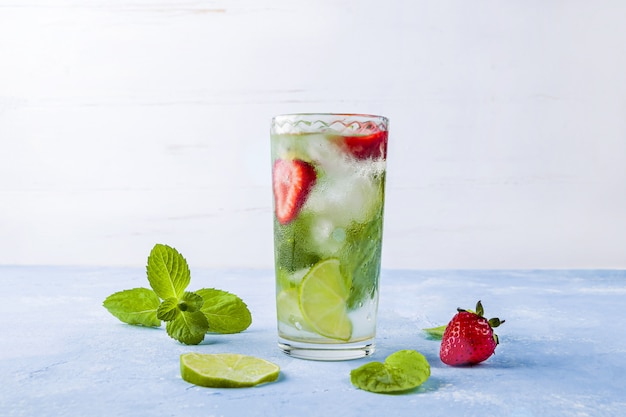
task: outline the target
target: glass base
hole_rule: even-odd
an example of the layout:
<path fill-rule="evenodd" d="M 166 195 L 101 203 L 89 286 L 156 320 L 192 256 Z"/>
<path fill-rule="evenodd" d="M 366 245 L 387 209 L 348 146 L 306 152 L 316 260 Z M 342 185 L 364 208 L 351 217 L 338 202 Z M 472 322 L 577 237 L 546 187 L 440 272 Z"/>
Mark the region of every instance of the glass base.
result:
<path fill-rule="evenodd" d="M 375 350 L 375 344 L 373 339 L 351 343 L 337 344 L 317 344 L 291 341 L 279 338 L 278 347 L 286 354 L 293 357 L 302 359 L 322 361 L 337 361 L 357 359 L 372 355 Z"/>

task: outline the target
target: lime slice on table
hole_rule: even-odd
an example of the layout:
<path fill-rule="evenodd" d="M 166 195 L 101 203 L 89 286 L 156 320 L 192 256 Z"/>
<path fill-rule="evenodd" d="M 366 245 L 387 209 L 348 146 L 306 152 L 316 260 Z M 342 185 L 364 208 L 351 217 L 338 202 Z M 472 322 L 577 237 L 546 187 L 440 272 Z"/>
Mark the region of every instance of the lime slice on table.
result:
<path fill-rule="evenodd" d="M 180 356 L 181 375 L 184 380 L 193 384 L 206 387 L 221 388 L 229 388 L 248 387 L 276 380 L 279 374 L 280 368 L 271 362 L 256 357 L 239 354 L 232 354 L 228 353 L 216 354 L 187 353 Z"/>
<path fill-rule="evenodd" d="M 314 265 L 303 279 L 299 291 L 299 301 L 302 314 L 307 323 L 319 334 L 328 338 L 346 341 L 350 339 L 352 332 L 352 323 L 347 313 L 347 301 L 350 291 L 350 282 L 341 275 L 340 268 L 340 263 L 338 259 L 332 258 L 321 261 Z"/>

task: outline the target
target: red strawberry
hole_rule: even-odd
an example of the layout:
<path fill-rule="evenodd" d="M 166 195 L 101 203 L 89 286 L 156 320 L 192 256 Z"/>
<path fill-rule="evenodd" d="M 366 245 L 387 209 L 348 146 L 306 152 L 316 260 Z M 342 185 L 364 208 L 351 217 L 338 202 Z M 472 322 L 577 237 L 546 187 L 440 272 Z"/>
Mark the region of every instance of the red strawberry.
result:
<path fill-rule="evenodd" d="M 298 159 L 290 160 L 277 159 L 274 164 L 273 169 L 273 188 L 275 203 L 275 214 L 278 221 L 283 225 L 289 223 L 296 217 L 307 198 L 315 182 L 316 178 L 315 170 L 312 165 L 304 161 Z"/>
<path fill-rule="evenodd" d="M 493 354 L 498 343 L 498 337 L 493 333 L 493 329 L 506 321 L 495 318 L 488 320 L 483 317 L 484 310 L 480 301 L 477 302 L 476 313 L 460 309 L 447 326 L 444 332 L 440 349 L 440 357 L 443 362 L 451 366 L 473 365 L 481 362 L 487 359 Z"/>
<path fill-rule="evenodd" d="M 388 131 L 376 131 L 376 132 L 361 136 L 353 136 L 345 137 L 345 143 L 350 153 L 359 159 L 375 158 L 386 157 Z"/>

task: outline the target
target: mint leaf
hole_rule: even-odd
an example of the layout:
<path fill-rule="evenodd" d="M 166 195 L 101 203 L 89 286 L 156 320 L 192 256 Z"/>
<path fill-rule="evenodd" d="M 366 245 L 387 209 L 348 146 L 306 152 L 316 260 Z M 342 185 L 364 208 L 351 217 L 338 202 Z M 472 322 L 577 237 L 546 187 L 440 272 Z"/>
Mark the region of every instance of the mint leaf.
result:
<path fill-rule="evenodd" d="M 151 290 L 147 288 L 135 288 L 114 293 L 104 300 L 103 305 L 111 314 L 123 322 L 128 324 L 158 327 L 162 324 L 157 317 L 157 311 L 160 301 L 157 295 Z"/>
<path fill-rule="evenodd" d="M 422 330 L 432 339 L 437 340 L 441 340 L 446 329 L 447 325 L 442 325 L 444 326 L 440 326 L 431 328 L 426 328 Z"/>
<path fill-rule="evenodd" d="M 291 273 L 301 269 L 308 268 L 317 263 L 322 258 L 311 249 L 316 245 L 312 241 L 311 234 L 305 231 L 310 230 L 310 224 L 314 218 L 312 214 L 302 213 L 293 221 L 286 225 L 282 225 L 274 218 L 275 265 L 277 270 L 284 270 Z"/>
<path fill-rule="evenodd" d="M 157 310 L 157 318 L 164 321 L 171 321 L 175 319 L 178 315 L 180 311 L 178 307 L 178 299 L 174 297 L 170 297 L 162 302 L 159 306 Z"/>
<path fill-rule="evenodd" d="M 195 312 L 201 309 L 203 305 L 204 301 L 202 297 L 195 292 L 184 292 L 182 297 L 179 302 L 178 308 L 182 311 Z"/>
<path fill-rule="evenodd" d="M 152 250 L 148 258 L 147 269 L 147 275 L 150 285 L 156 294 L 162 299 L 175 298 L 179 298 L 189 284 L 190 280 L 190 272 L 185 258 L 175 249 L 169 246 L 161 244 L 156 244 Z"/>
<path fill-rule="evenodd" d="M 426 381 L 430 376 L 430 365 L 424 355 L 414 350 L 407 350 L 398 351 L 388 356 L 385 360 L 385 364 L 386 366 L 402 370 L 406 378 L 407 384 L 412 388 L 420 385 Z"/>
<path fill-rule="evenodd" d="M 231 293 L 222 290 L 214 289 L 200 289 L 195 292 L 204 300 L 201 310 L 208 319 L 209 327 L 209 332 L 227 334 L 229 334 L 241 332 L 248 328 L 252 321 L 251 314 L 246 305 L 239 297 Z"/>
<path fill-rule="evenodd" d="M 184 292 L 180 300 L 174 297 L 169 298 L 163 301 L 157 310 L 157 318 L 166 321 L 171 321 L 177 318 L 180 312 L 190 312 L 188 313 L 199 311 L 203 304 L 203 298 L 200 296 L 192 292 Z"/>
<path fill-rule="evenodd" d="M 400 369 L 389 367 L 380 362 L 371 362 L 363 365 L 358 368 L 351 371 L 350 376 L 351 383 L 356 387 L 363 390 L 380 393 L 398 391 L 404 390 L 407 383 L 406 377 Z"/>
<path fill-rule="evenodd" d="M 362 224 L 354 223 L 346 231 L 346 243 L 340 255 L 341 266 L 343 275 L 352 279 L 351 293 L 348 302 L 348 308 L 352 309 L 357 308 L 366 298 L 371 298 L 378 287 L 377 283 L 379 278 L 381 262 L 382 218 L 382 211 L 368 222 Z"/>
<path fill-rule="evenodd" d="M 381 393 L 400 392 L 409 390 L 415 388 L 425 382 L 430 376 L 430 365 L 424 356 L 420 353 L 414 350 L 400 350 L 390 355 L 386 358 L 384 363 L 378 362 L 371 362 L 364 365 L 351 371 L 350 376 L 352 384 L 356 387 L 370 392 Z"/>
<path fill-rule="evenodd" d="M 169 336 L 178 341 L 184 344 L 191 345 L 196 345 L 203 341 L 205 335 L 209 329 L 209 325 L 206 317 L 203 312 L 199 311 L 191 312 L 181 310 L 175 319 L 166 323 L 166 329 Z"/>

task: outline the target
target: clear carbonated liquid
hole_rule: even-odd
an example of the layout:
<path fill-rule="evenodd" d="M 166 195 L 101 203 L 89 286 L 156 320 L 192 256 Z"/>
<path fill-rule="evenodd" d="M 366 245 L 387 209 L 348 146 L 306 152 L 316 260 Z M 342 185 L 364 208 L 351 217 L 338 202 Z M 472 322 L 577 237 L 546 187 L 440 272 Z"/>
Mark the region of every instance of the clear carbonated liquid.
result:
<path fill-rule="evenodd" d="M 274 216 L 275 261 L 278 328 L 279 336 L 282 340 L 306 343 L 334 345 L 349 345 L 355 342 L 371 340 L 375 337 L 381 250 L 385 173 L 385 160 L 387 137 L 385 131 L 380 143 L 368 144 L 372 149 L 362 149 L 354 136 L 343 136 L 331 133 L 325 134 L 316 133 L 271 135 L 273 165 L 277 160 L 296 160 L 303 161 L 314 169 L 314 183 L 296 211 L 294 218 L 284 224 Z M 315 265 L 329 259 L 338 259 L 341 274 L 350 284 L 349 294 L 344 302 L 346 312 L 352 327 L 350 336 L 339 339 L 331 335 L 324 335 L 316 330 L 315 318 L 306 321 L 301 310 L 300 285 L 307 274 Z"/>

